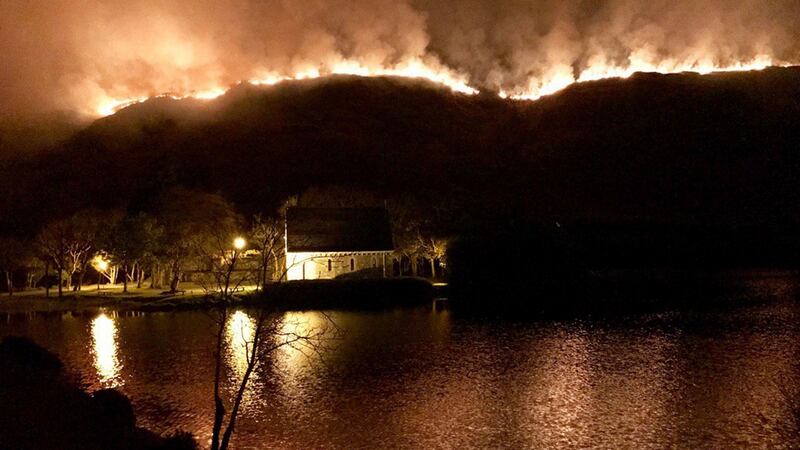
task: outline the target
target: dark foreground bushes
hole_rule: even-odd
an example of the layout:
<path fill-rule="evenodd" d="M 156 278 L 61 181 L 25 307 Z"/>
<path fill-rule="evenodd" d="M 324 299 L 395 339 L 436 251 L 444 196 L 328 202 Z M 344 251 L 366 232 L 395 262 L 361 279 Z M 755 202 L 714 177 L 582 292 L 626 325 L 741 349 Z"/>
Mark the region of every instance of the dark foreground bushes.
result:
<path fill-rule="evenodd" d="M 198 447 L 190 435 L 181 433 L 165 438 L 135 426 L 135 416 L 129 399 L 121 393 L 112 389 L 102 390 L 89 394 L 75 386 L 68 378 L 58 357 L 37 345 L 29 339 L 20 337 L 5 337 L 0 345 L 0 450 L 32 450 L 67 449 L 106 450 L 110 449 L 153 450 L 190 450 Z"/>

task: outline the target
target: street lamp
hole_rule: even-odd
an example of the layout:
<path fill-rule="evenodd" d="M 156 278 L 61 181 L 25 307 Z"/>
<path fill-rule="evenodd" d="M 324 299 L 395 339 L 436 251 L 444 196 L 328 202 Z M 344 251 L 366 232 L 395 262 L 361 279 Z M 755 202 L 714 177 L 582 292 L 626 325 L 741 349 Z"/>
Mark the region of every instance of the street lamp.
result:
<path fill-rule="evenodd" d="M 98 273 L 97 288 L 98 292 L 100 289 L 100 285 L 101 277 L 105 272 L 109 266 L 108 262 L 102 259 L 102 257 L 98 255 L 95 259 L 94 264 L 95 269 Z"/>
<path fill-rule="evenodd" d="M 237 259 L 240 253 L 246 246 L 246 240 L 242 237 L 236 237 L 233 241 L 233 247 L 234 249 L 232 253 L 231 258 L 228 262 L 229 266 L 226 271 L 224 282 L 223 296 L 227 300 L 229 297 L 229 285 L 231 276 L 235 270 Z"/>

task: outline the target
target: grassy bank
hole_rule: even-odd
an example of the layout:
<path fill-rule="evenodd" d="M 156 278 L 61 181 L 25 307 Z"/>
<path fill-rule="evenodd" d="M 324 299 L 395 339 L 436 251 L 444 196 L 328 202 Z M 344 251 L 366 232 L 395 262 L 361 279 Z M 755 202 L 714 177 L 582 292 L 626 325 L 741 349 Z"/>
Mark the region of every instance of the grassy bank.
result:
<path fill-rule="evenodd" d="M 162 289 L 138 288 L 129 285 L 129 292 L 123 294 L 121 285 L 105 285 L 99 290 L 92 286 L 84 286 L 82 291 L 65 291 L 60 299 L 55 290 L 51 290 L 48 297 L 44 289 L 33 289 L 14 293 L 12 296 L 4 295 L 0 296 L 0 312 L 6 313 L 88 311 L 101 309 L 130 310 L 137 310 L 151 308 L 177 309 L 202 307 L 206 302 L 205 291 L 198 286 L 192 285 L 187 286 L 178 294 L 165 293 Z"/>
<path fill-rule="evenodd" d="M 340 309 L 364 309 L 412 306 L 429 302 L 434 296 L 434 288 L 427 280 L 412 278 L 389 278 L 391 279 L 298 281 L 270 284 L 264 292 L 255 292 L 254 287 L 248 286 L 237 293 L 234 303 L 254 307 L 263 306 L 283 310 Z M 0 313 L 57 312 L 77 312 L 107 309 L 122 311 L 171 311 L 212 308 L 218 306 L 218 302 L 208 296 L 200 286 L 186 283 L 178 294 L 171 294 L 155 289 L 129 287 L 129 293 L 122 293 L 122 286 L 104 286 L 102 290 L 86 287 L 80 292 L 66 292 L 60 300 L 52 290 L 48 298 L 43 290 L 32 290 L 0 297 Z"/>

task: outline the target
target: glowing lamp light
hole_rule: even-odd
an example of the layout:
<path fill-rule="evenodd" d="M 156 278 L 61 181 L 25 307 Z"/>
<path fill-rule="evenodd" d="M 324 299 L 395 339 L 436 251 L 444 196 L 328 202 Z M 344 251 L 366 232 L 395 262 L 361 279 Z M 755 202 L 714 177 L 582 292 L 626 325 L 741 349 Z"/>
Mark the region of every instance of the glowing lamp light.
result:
<path fill-rule="evenodd" d="M 103 259 L 99 256 L 97 256 L 94 260 L 94 267 L 100 272 L 105 272 L 109 267 L 109 263 Z"/>
<path fill-rule="evenodd" d="M 241 250 L 245 248 L 246 243 L 245 239 L 241 237 L 234 238 L 233 245 L 236 250 Z"/>

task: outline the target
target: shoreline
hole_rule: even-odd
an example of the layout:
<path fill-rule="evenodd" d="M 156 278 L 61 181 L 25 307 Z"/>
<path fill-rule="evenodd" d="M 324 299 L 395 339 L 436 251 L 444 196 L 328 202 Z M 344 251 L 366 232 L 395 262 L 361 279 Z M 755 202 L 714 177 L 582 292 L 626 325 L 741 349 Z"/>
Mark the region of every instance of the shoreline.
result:
<path fill-rule="evenodd" d="M 640 273 L 613 272 L 574 283 L 507 283 L 505 291 L 492 291 L 493 285 L 473 285 L 466 296 L 456 285 L 456 292 L 451 292 L 452 286 L 412 277 L 379 279 L 292 281 L 268 285 L 266 293 L 258 292 L 251 286 L 247 286 L 236 294 L 228 305 L 233 307 L 268 308 L 278 311 L 343 310 L 374 310 L 413 307 L 432 303 L 435 299 L 448 298 L 459 312 L 468 314 L 523 313 L 535 316 L 571 316 L 649 312 L 667 310 L 695 310 L 707 308 L 739 306 L 770 301 L 787 294 L 789 298 L 800 299 L 800 275 L 795 271 L 751 270 L 716 273 L 674 273 L 661 271 Z M 122 294 L 120 285 L 105 287 L 99 291 L 88 288 L 78 293 L 70 291 L 60 301 L 51 289 L 51 297 L 45 297 L 43 289 L 20 292 L 12 296 L 0 296 L 0 314 L 95 312 L 105 310 L 123 312 L 164 312 L 212 309 L 221 306 L 221 302 L 213 298 L 197 285 L 185 282 L 180 293 L 171 294 L 159 289 L 129 287 L 130 293 Z"/>
<path fill-rule="evenodd" d="M 161 305 L 171 304 L 177 308 L 174 304 L 176 299 L 182 299 L 186 301 L 186 306 L 197 305 L 205 301 L 207 297 L 202 289 L 197 286 L 189 286 L 184 294 L 168 294 L 163 289 L 139 288 L 129 285 L 129 293 L 122 294 L 122 285 L 104 285 L 101 290 L 97 290 L 95 286 L 83 286 L 83 291 L 65 291 L 63 297 L 59 299 L 57 290 L 51 289 L 48 297 L 43 289 L 34 289 L 17 292 L 12 295 L 7 295 L 0 296 L 0 312 L 6 313 L 55 312 L 80 312 L 104 309 L 110 309 L 122 311 L 136 311 L 144 308 Z"/>
<path fill-rule="evenodd" d="M 411 306 L 433 300 L 438 289 L 428 280 L 417 278 L 388 278 L 367 280 L 315 280 L 278 283 L 268 286 L 266 294 L 255 291 L 253 287 L 247 287 L 230 302 L 230 306 L 257 307 L 269 306 L 278 310 L 362 309 Z M 170 294 L 158 289 L 129 287 L 129 293 L 122 295 L 121 286 L 109 287 L 99 291 L 86 289 L 79 292 L 66 292 L 61 300 L 52 289 L 48 298 L 41 289 L 20 292 L 10 296 L 0 296 L 0 314 L 88 312 L 107 310 L 123 312 L 160 312 L 211 309 L 219 306 L 220 302 L 214 299 L 198 286 L 187 284 L 180 294 Z"/>

